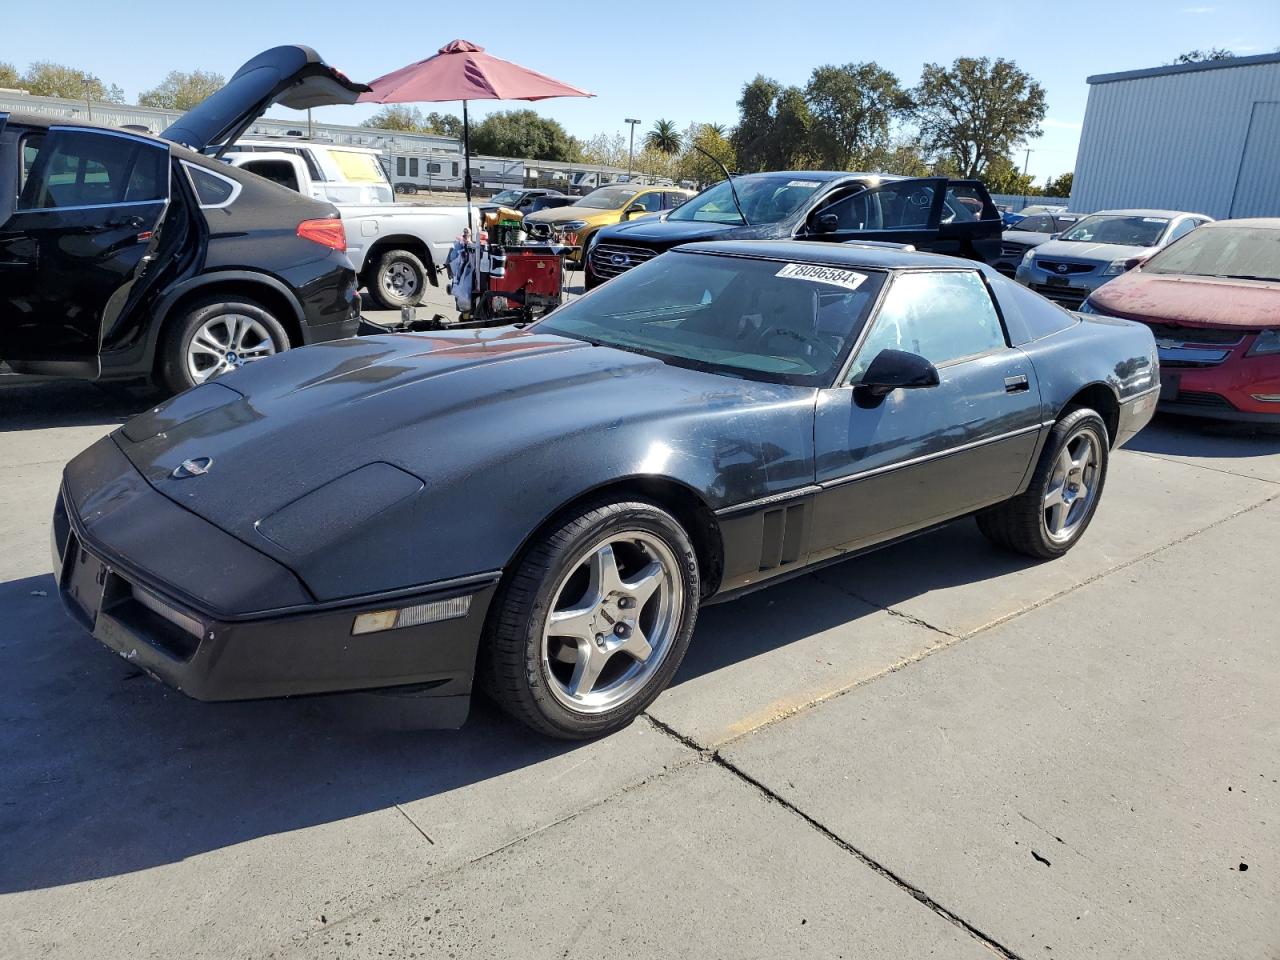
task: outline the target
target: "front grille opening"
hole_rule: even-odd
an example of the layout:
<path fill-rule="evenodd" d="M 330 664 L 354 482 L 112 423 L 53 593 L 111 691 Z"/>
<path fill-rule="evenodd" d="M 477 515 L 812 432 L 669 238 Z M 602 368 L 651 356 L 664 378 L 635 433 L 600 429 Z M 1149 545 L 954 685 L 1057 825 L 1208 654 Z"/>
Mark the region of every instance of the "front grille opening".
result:
<path fill-rule="evenodd" d="M 1242 342 L 1243 334 L 1240 330 L 1186 327 L 1173 324 L 1152 323 L 1144 321 L 1157 339 L 1166 339 L 1194 345 L 1207 344 L 1223 346 L 1235 346 Z"/>
<path fill-rule="evenodd" d="M 1210 392 L 1186 391 L 1180 391 L 1176 396 L 1176 403 L 1192 406 L 1217 409 L 1234 410 L 1235 408 L 1226 398 L 1218 394 Z"/>
<path fill-rule="evenodd" d="M 200 623 L 139 588 L 134 587 L 114 575 L 109 583 L 104 601 L 103 611 L 133 633 L 167 655 L 182 662 L 187 662 L 194 656 L 201 640 L 203 627 Z"/>

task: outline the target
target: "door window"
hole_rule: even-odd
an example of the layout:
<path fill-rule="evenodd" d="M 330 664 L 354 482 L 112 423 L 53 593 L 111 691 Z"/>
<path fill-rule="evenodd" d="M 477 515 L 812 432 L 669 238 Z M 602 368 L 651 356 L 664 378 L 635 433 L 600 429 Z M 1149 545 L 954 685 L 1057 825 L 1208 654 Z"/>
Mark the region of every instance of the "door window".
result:
<path fill-rule="evenodd" d="M 1181 221 L 1171 230 L 1165 243 L 1171 243 L 1194 230 L 1199 225 L 1198 221 L 1189 218 Z"/>
<path fill-rule="evenodd" d="M 849 382 L 858 382 L 876 355 L 886 348 L 919 354 L 936 365 L 989 352 L 1005 345 L 1004 332 L 986 286 L 977 273 L 970 271 L 927 272 L 914 271 L 899 274 L 894 280 L 850 371 Z"/>
<path fill-rule="evenodd" d="M 675 209 L 685 202 L 689 198 L 684 194 L 672 192 L 664 193 L 664 207 L 667 209 Z"/>
<path fill-rule="evenodd" d="M 845 197 L 819 210 L 818 214 L 835 214 L 838 220 L 837 231 L 896 231 L 928 227 L 936 193 L 936 184 L 932 182 L 905 181 L 900 184 L 890 183 L 878 188 L 861 191 Z"/>
<path fill-rule="evenodd" d="M 653 212 L 659 212 L 662 208 L 662 194 L 657 192 L 649 192 L 641 195 L 635 198 L 629 206 L 636 204 L 643 206 L 646 211 Z"/>
<path fill-rule="evenodd" d="M 168 199 L 168 148 L 126 136 L 87 130 L 54 130 L 40 138 L 29 138 L 24 144 L 24 167 L 26 173 L 19 200 L 19 209 L 32 210 L 145 202 Z"/>
<path fill-rule="evenodd" d="M 419 161 L 416 157 L 409 160 L 409 176 L 415 178 L 419 177 Z"/>
<path fill-rule="evenodd" d="M 402 157 L 396 157 L 396 175 L 402 177 L 406 176 L 406 158 Z"/>

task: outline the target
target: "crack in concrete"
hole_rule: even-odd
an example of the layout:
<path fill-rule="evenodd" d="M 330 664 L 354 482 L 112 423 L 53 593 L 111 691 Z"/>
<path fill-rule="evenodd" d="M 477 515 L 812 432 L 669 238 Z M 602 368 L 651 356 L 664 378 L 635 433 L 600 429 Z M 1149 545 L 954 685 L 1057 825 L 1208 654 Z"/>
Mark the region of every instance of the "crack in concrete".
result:
<path fill-rule="evenodd" d="M 434 846 L 435 842 L 408 812 L 398 802 L 394 804 L 395 809 L 401 813 L 404 817 L 430 845 Z"/>
<path fill-rule="evenodd" d="M 1125 449 L 1127 453 L 1181 466 L 1185 466 L 1217 473 L 1241 479 L 1250 480 L 1275 485 L 1280 484 L 1280 480 L 1276 480 L 1240 473 L 1220 467 L 1211 466 L 1206 464 L 1194 463 L 1164 455 L 1143 451 Z"/>

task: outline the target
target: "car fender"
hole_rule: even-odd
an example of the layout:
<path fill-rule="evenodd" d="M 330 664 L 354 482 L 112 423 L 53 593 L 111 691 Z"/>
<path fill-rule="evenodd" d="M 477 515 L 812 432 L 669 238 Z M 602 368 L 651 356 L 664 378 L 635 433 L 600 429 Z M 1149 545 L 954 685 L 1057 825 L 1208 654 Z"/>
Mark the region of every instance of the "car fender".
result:
<path fill-rule="evenodd" d="M 231 282 L 243 285 L 247 288 L 255 286 L 269 289 L 289 305 L 291 312 L 286 328 L 293 326 L 302 327 L 305 323 L 304 312 L 295 295 L 284 282 L 268 274 L 249 270 L 218 270 L 193 277 L 176 285 L 164 293 L 156 305 L 155 312 L 156 321 L 149 326 L 146 356 L 153 359 L 161 333 L 167 322 L 172 308 L 182 299 L 193 292 L 212 285 Z"/>

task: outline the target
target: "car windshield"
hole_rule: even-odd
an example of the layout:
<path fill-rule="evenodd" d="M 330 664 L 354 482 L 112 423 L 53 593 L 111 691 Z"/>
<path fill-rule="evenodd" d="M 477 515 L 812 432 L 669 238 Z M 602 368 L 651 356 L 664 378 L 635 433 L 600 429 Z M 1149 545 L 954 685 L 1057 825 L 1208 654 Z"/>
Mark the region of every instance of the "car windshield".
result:
<path fill-rule="evenodd" d="M 516 190 L 505 190 L 496 194 L 492 197 L 490 202 L 499 205 L 513 205 L 518 203 L 524 195 L 524 191 Z"/>
<path fill-rule="evenodd" d="M 733 183 L 750 224 L 773 224 L 786 219 L 804 204 L 823 185 L 823 181 L 798 176 L 780 175 L 755 175 L 735 178 Z M 742 219 L 734 202 L 733 190 L 728 181 L 723 181 L 687 201 L 669 215 L 668 219 L 675 221 L 697 221 L 721 223 L 741 223 Z"/>
<path fill-rule="evenodd" d="M 598 188 L 578 201 L 575 206 L 599 209 L 619 209 L 625 206 L 639 191 L 632 187 L 624 187 L 611 186 Z"/>
<path fill-rule="evenodd" d="M 1062 240 L 1145 247 L 1155 245 L 1170 221 L 1166 218 L 1131 215 L 1094 215 L 1085 218 L 1070 230 L 1061 236 Z"/>
<path fill-rule="evenodd" d="M 1145 273 L 1194 275 L 1280 281 L 1280 229 L 1224 225 L 1197 229 L 1163 250 L 1144 264 L 1141 270 Z"/>
<path fill-rule="evenodd" d="M 1047 214 L 1027 216 L 1009 228 L 1013 230 L 1031 232 L 1051 233 L 1056 231 L 1055 220 Z"/>
<path fill-rule="evenodd" d="M 625 273 L 584 297 L 560 308 L 536 325 L 539 330 L 644 354 L 670 363 L 743 378 L 803 386 L 829 385 L 861 329 L 885 275 L 881 271 L 673 251 Z"/>

